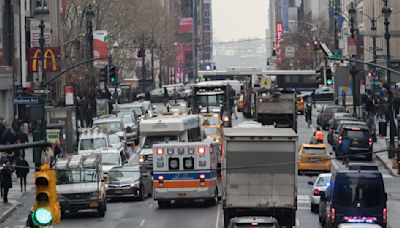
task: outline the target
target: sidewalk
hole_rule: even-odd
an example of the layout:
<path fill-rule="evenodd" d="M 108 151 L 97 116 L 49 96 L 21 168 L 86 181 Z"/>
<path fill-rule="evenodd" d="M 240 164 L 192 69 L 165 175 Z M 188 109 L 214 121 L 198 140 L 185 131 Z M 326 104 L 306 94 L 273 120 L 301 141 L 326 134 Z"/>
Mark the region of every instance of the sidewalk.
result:
<path fill-rule="evenodd" d="M 14 187 L 9 190 L 8 199 L 9 197 L 9 203 L 5 204 L 2 198 L 0 200 L 0 224 L 6 220 L 21 204 L 23 197 L 24 192 L 21 192 L 20 184 L 20 180 L 16 176 L 15 172 L 13 172 L 12 177 L 12 187 Z M 30 170 L 27 176 L 27 184 L 26 188 L 27 192 L 34 190 L 34 173 L 35 173 L 34 169 L 30 169 Z M 26 156 L 25 158 L 28 162 L 30 167 L 34 167 L 33 160 L 33 154 L 32 149 L 26 149 L 25 152 Z M 32 137 L 30 133 L 29 136 L 29 141 L 32 142 Z"/>
<path fill-rule="evenodd" d="M 400 176 L 397 169 L 393 169 L 392 166 L 392 161 L 388 156 L 388 152 L 386 151 L 385 152 L 375 153 L 377 160 L 378 160 L 383 164 L 385 168 L 392 176 L 396 177 L 400 177 Z M 374 143 L 374 151 L 379 151 L 387 150 L 387 148 L 386 139 L 389 137 L 377 136 L 377 142 Z"/>

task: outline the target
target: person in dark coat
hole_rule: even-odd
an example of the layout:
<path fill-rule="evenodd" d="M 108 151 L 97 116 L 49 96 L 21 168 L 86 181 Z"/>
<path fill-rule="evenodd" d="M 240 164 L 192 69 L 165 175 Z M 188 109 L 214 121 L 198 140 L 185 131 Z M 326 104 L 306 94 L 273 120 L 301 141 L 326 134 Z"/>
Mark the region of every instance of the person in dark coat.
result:
<path fill-rule="evenodd" d="M 13 172 L 10 161 L 9 163 L 8 161 L 4 167 L 3 165 L 3 168 L 1 172 L 2 179 L 1 183 L 1 187 L 3 190 L 3 199 L 4 203 L 8 203 L 8 193 L 10 188 L 12 188 L 12 180 L 11 176 Z"/>
<path fill-rule="evenodd" d="M 28 135 L 22 130 L 22 126 L 19 131 L 16 134 L 16 142 L 19 143 L 25 143 L 29 142 Z M 23 149 L 19 149 L 18 154 L 16 150 L 15 152 L 17 156 L 21 156 L 25 157 L 25 150 Z"/>
<path fill-rule="evenodd" d="M 6 145 L 10 144 L 14 144 L 16 141 L 16 137 L 14 133 L 12 132 L 11 128 L 7 128 L 6 133 L 3 135 L 2 144 Z"/>
<path fill-rule="evenodd" d="M 19 157 L 16 163 L 16 171 L 17 177 L 21 178 L 20 179 L 20 183 L 21 191 L 22 192 L 24 188 L 24 191 L 26 191 L 26 179 L 27 175 L 29 172 L 29 165 L 28 163 L 23 156 L 21 157 Z"/>
<path fill-rule="evenodd" d="M 0 144 L 2 144 L 2 140 L 3 136 L 4 135 L 6 131 L 6 127 L 4 121 L 4 119 L 2 118 L 0 118 Z"/>

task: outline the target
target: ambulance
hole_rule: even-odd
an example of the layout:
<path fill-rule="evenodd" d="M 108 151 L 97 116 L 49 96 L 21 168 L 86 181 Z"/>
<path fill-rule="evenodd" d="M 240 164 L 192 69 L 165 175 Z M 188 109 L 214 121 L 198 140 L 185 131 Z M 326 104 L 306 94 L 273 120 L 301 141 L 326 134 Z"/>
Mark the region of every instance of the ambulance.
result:
<path fill-rule="evenodd" d="M 172 202 L 203 200 L 210 205 L 216 205 L 222 195 L 221 166 L 220 161 L 221 153 L 219 144 L 215 142 L 210 141 L 208 142 L 170 143 L 166 144 L 157 144 L 153 146 L 153 183 L 154 189 L 153 194 L 154 200 L 158 201 L 159 207 L 168 207 Z"/>

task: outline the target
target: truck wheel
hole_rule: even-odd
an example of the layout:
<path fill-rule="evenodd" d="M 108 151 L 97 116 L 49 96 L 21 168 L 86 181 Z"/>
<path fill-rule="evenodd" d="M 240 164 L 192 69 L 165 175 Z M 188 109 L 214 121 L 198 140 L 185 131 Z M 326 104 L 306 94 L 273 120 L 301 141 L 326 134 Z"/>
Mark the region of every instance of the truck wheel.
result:
<path fill-rule="evenodd" d="M 158 204 L 159 208 L 166 208 L 170 206 L 170 201 L 168 200 L 158 200 Z"/>
<path fill-rule="evenodd" d="M 99 204 L 98 213 L 99 218 L 100 217 L 104 217 L 105 216 L 105 212 L 106 208 L 105 209 L 104 201 L 100 206 Z"/>
<path fill-rule="evenodd" d="M 211 206 L 214 206 L 218 204 L 218 190 L 216 189 L 213 197 L 207 200 L 206 201 L 207 204 Z"/>

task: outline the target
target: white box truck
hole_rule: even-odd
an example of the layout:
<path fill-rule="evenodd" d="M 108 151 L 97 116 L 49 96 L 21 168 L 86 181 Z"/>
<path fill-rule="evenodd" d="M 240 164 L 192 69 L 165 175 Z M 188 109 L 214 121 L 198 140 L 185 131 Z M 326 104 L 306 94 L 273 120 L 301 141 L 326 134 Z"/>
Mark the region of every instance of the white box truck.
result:
<path fill-rule="evenodd" d="M 223 202 L 224 218 L 224 226 L 227 227 L 231 218 L 247 216 L 270 216 L 274 217 L 279 221 L 280 225 L 290 227 L 295 226 L 296 212 L 297 207 L 296 164 L 297 135 L 291 128 L 243 127 L 239 127 L 233 128 L 224 128 L 224 132 L 225 152 L 223 164 L 224 168 L 223 176 L 225 193 Z"/>

